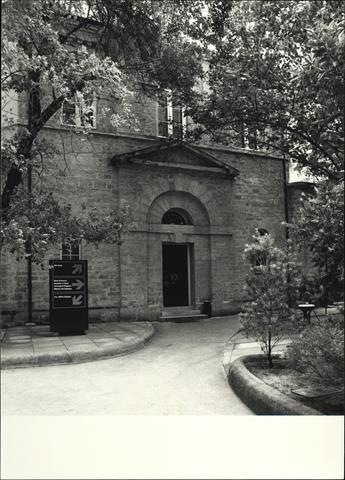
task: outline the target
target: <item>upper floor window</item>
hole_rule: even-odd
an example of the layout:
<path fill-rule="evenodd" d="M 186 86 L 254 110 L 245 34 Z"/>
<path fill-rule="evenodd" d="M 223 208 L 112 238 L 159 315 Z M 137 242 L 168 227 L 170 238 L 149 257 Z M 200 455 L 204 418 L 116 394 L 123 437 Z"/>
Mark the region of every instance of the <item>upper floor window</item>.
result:
<path fill-rule="evenodd" d="M 79 260 L 81 256 L 81 246 L 79 242 L 65 242 L 67 243 L 62 243 L 61 258 L 63 260 Z"/>
<path fill-rule="evenodd" d="M 168 137 L 172 136 L 175 138 L 182 139 L 183 135 L 183 131 L 185 126 L 185 118 L 183 114 L 183 107 L 173 102 L 173 98 L 170 90 L 165 90 L 160 96 L 158 100 L 158 136 L 163 137 Z"/>
<path fill-rule="evenodd" d="M 65 125 L 80 127 L 96 128 L 96 123 L 97 101 L 96 96 L 94 96 L 92 101 L 88 102 L 80 95 L 76 94 L 73 101 L 71 100 L 65 100 L 62 107 L 61 112 L 61 123 Z"/>
<path fill-rule="evenodd" d="M 241 144 L 242 148 L 253 149 L 258 149 L 258 145 L 257 132 L 255 128 L 249 128 L 244 124 L 242 125 L 241 140 Z"/>

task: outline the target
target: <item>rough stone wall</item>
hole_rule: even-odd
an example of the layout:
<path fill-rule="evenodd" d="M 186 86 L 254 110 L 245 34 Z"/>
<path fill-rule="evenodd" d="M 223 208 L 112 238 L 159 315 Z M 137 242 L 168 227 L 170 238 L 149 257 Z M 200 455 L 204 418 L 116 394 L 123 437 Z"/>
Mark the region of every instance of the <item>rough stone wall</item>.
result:
<path fill-rule="evenodd" d="M 70 203 L 77 214 L 95 207 L 106 213 L 125 203 L 131 206 L 135 224 L 132 231 L 125 235 L 123 246 L 101 245 L 97 248 L 82 244 L 82 258 L 89 261 L 89 300 L 91 320 L 131 320 L 160 317 L 162 306 L 162 242 L 168 241 L 185 242 L 193 245 L 194 286 L 192 296 L 196 307 L 200 308 L 204 300 L 212 300 L 214 314 L 237 312 L 243 299 L 243 282 L 248 269 L 242 258 L 244 244 L 249 242 L 256 228 L 266 228 L 283 245 L 286 233 L 280 222 L 285 221 L 283 165 L 282 160 L 249 153 L 210 148 L 205 151 L 239 170 L 240 174 L 234 181 L 225 176 L 208 174 L 203 172 L 135 165 L 116 167 L 109 162 L 114 155 L 146 147 L 152 145 L 152 137 L 115 135 L 97 132 L 85 136 L 51 126 L 43 131 L 42 135 L 56 146 L 59 151 L 48 163 L 42 181 L 47 188 L 52 188 L 65 203 Z M 150 231 L 147 215 L 154 200 L 165 192 L 186 192 L 198 200 L 209 214 L 209 234 L 190 226 L 172 227 L 167 230 Z M 2 254 L 2 310 L 19 312 L 14 319 L 21 323 L 26 317 L 26 264 Z M 33 267 L 33 283 L 34 320 L 47 322 L 49 303 L 48 268 Z M 56 244 L 47 255 L 45 265 L 50 258 L 60 258 L 60 246 Z M 183 197 L 185 211 L 193 210 L 193 201 L 189 205 L 187 197 Z M 4 318 L 7 324 L 10 318 L 7 313 Z M 186 159 L 186 163 L 191 163 L 193 159 Z"/>
<path fill-rule="evenodd" d="M 87 137 L 62 130 L 45 129 L 42 135 L 60 151 L 52 160 L 46 160 L 46 168 L 43 176 L 35 182 L 36 187 L 42 186 L 47 189 L 52 189 L 65 205 L 70 203 L 74 212 L 79 214 L 93 208 L 107 213 L 119 207 L 117 170 L 109 164 L 112 155 L 131 149 L 146 146 L 148 141 L 101 135 L 91 135 Z M 82 244 L 82 258 L 89 261 L 89 290 L 90 318 L 118 318 L 120 291 L 118 271 L 118 247 L 111 245 L 101 245 L 97 248 Z M 15 321 L 20 323 L 26 318 L 27 302 L 27 266 L 25 261 L 18 261 L 11 255 L 3 251 L 1 257 L 1 311 L 16 311 Z M 44 263 L 46 267 L 43 271 L 40 266 L 33 265 L 33 292 L 34 320 L 39 321 L 47 320 L 49 305 L 49 283 L 48 260 L 61 257 L 61 245 L 56 245 L 47 254 Z M 6 325 L 10 320 L 10 314 L 4 313 L 2 320 Z"/>
<path fill-rule="evenodd" d="M 232 304 L 235 309 L 245 297 L 243 289 L 245 275 L 248 271 L 248 266 L 243 259 L 243 250 L 246 243 L 250 243 L 256 228 L 264 228 L 275 237 L 279 245 L 284 245 L 285 239 L 285 228 L 281 225 L 285 218 L 285 210 L 283 164 L 281 159 L 238 153 L 227 153 L 215 150 L 212 154 L 236 167 L 240 171 L 240 175 L 236 178 L 233 184 L 229 206 L 229 212 L 233 234 L 231 238 L 214 240 L 212 250 L 217 260 L 214 264 L 214 275 L 213 282 L 217 284 L 216 290 L 218 297 L 218 303 L 222 303 L 222 309 L 228 309 Z M 217 268 L 226 263 L 229 274 L 225 273 L 225 269 Z M 219 201 L 221 203 L 221 192 L 217 192 L 220 196 Z M 213 207 L 217 212 L 217 203 Z"/>

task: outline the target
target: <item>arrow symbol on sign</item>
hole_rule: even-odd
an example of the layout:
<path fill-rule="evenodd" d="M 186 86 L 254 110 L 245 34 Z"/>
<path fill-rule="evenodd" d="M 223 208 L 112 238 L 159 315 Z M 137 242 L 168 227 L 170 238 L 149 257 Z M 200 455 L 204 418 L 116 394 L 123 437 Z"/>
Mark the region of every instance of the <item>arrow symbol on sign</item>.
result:
<path fill-rule="evenodd" d="M 72 273 L 73 275 L 78 274 L 82 274 L 82 265 L 80 264 L 76 264 L 74 265 L 73 265 L 72 269 Z"/>
<path fill-rule="evenodd" d="M 76 282 L 75 282 L 71 284 L 73 288 L 74 286 L 76 290 L 80 290 L 84 285 L 84 284 L 81 280 L 77 279 Z"/>
<path fill-rule="evenodd" d="M 78 305 L 78 306 L 82 304 L 83 296 L 81 295 L 77 295 L 79 296 L 73 296 L 72 301 L 72 305 Z"/>

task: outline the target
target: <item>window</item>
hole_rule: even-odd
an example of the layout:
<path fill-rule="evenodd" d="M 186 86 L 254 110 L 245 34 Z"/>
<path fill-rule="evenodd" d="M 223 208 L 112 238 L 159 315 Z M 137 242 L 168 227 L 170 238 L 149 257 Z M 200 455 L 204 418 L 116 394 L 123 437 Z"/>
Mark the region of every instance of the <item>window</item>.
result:
<path fill-rule="evenodd" d="M 259 252 L 259 250 L 256 255 L 255 262 L 255 266 L 262 266 L 267 265 L 267 255 L 266 251 Z M 257 230 L 260 236 L 264 236 L 269 235 L 269 233 L 266 229 L 260 228 Z"/>
<path fill-rule="evenodd" d="M 79 260 L 81 256 L 81 246 L 79 242 L 65 242 L 67 243 L 62 243 L 61 258 L 63 260 Z"/>
<path fill-rule="evenodd" d="M 87 102 L 81 95 L 76 94 L 73 101 L 69 100 L 65 100 L 62 107 L 61 112 L 61 123 L 65 125 L 80 127 L 96 128 L 96 123 L 97 101 L 95 94 L 91 102 Z"/>
<path fill-rule="evenodd" d="M 266 229 L 260 228 L 259 227 L 258 231 L 260 235 L 260 236 L 264 236 L 269 234 L 269 233 Z"/>
<path fill-rule="evenodd" d="M 172 104 L 172 117 L 173 117 L 172 121 L 173 133 L 172 131 L 173 137 L 177 138 L 182 139 L 183 135 L 183 110 L 181 106 L 176 105 Z"/>
<path fill-rule="evenodd" d="M 171 116 L 171 109 L 169 104 L 170 102 L 168 93 L 164 92 L 162 96 L 158 101 L 158 136 L 165 137 L 169 137 L 169 119 Z"/>
<path fill-rule="evenodd" d="M 171 209 L 169 210 L 163 215 L 161 224 L 187 225 L 192 225 L 193 223 L 191 218 L 186 212 L 181 209 Z"/>
<path fill-rule="evenodd" d="M 183 107 L 180 105 L 174 104 L 171 92 L 172 91 L 166 90 L 161 95 L 157 103 L 158 113 L 158 136 L 163 137 L 167 137 L 172 136 L 175 138 L 182 139 L 183 135 L 183 131 L 185 126 L 185 118 L 183 114 Z"/>
<path fill-rule="evenodd" d="M 253 149 L 258 149 L 257 133 L 256 129 L 252 127 L 250 128 L 248 127 L 244 124 L 242 124 L 241 140 L 241 144 L 242 148 Z"/>

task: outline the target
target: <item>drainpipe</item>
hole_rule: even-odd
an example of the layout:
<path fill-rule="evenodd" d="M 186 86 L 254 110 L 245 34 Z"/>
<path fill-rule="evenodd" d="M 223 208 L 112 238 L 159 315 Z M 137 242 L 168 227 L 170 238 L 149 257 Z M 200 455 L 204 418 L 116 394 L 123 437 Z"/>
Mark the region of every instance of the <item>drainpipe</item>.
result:
<path fill-rule="evenodd" d="M 32 317 L 33 310 L 32 291 L 32 239 L 30 234 L 27 240 L 26 246 L 27 260 L 27 300 L 28 304 L 27 307 L 28 319 L 26 323 L 28 325 L 34 325 Z M 27 172 L 27 180 L 29 199 L 29 205 L 28 207 L 30 211 L 32 207 L 31 193 L 32 195 L 32 166 L 29 162 Z"/>
<path fill-rule="evenodd" d="M 121 256 L 122 258 L 121 251 L 121 243 L 118 243 L 118 274 L 119 290 L 118 311 L 118 319 L 119 323 L 121 321 L 122 301 L 122 278 L 121 265 L 122 261 Z M 120 166 L 118 166 L 117 173 L 117 206 L 119 210 L 120 208 Z"/>
<path fill-rule="evenodd" d="M 285 223 L 289 223 L 288 199 L 287 181 L 286 164 L 286 160 L 284 157 L 282 160 L 283 171 L 284 189 L 284 199 L 285 219 Z M 287 295 L 288 303 L 288 304 L 291 309 L 292 306 L 292 302 L 290 292 L 288 287 Z M 289 231 L 288 227 L 286 227 L 285 232 L 285 236 L 286 240 L 289 240 Z M 288 270 L 287 275 L 287 282 L 289 286 L 291 280 L 290 273 Z"/>
<path fill-rule="evenodd" d="M 286 168 L 286 160 L 284 157 L 282 160 L 283 173 L 284 189 L 284 200 L 285 218 L 285 222 L 289 224 L 289 219 L 288 200 L 287 179 Z M 285 235 L 287 241 L 289 238 L 289 230 L 287 226 L 286 228 Z"/>

